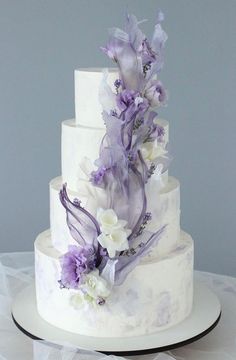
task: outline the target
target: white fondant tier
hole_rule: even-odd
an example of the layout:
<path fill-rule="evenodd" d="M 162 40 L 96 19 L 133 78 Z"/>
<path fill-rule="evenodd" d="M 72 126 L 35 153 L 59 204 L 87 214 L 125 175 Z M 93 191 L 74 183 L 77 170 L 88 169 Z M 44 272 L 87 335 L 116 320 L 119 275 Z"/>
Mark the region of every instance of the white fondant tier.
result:
<path fill-rule="evenodd" d="M 155 257 L 166 254 L 172 250 L 176 246 L 179 241 L 180 227 L 180 188 L 178 180 L 170 176 L 168 182 L 158 195 L 158 182 L 152 179 L 147 190 L 147 200 L 148 206 L 147 210 L 152 212 L 152 220 L 150 223 L 152 227 L 149 226 L 149 230 L 154 232 L 167 223 L 167 227 L 158 244 L 153 250 L 150 256 Z M 66 215 L 65 210 L 59 199 L 59 192 L 62 187 L 62 181 L 61 177 L 53 179 L 50 183 L 50 222 L 53 246 L 64 254 L 67 250 L 69 244 L 74 244 L 75 242 L 70 233 L 66 221 Z M 95 190 L 96 192 L 96 196 L 99 200 L 99 206 L 102 207 L 103 193 L 100 189 L 97 190 L 86 180 L 80 182 L 81 188 L 79 193 L 68 190 L 69 196 L 72 199 L 76 197 L 80 199 L 83 205 L 92 215 L 96 217 L 96 213 L 98 206 L 94 197 L 93 196 Z M 104 202 L 104 208 L 106 208 L 105 201 Z"/>
<path fill-rule="evenodd" d="M 49 323 L 65 330 L 84 335 L 106 337 L 122 337 L 142 335 L 154 332 L 168 328 L 184 320 L 191 313 L 193 294 L 193 241 L 187 233 L 181 233 L 181 241 L 177 248 L 166 256 L 154 261 L 147 259 L 136 267 L 128 276 L 122 285 L 114 288 L 104 306 L 88 305 L 76 306 L 76 290 L 60 289 L 58 282 L 60 278 L 60 266 L 59 261 L 60 253 L 53 247 L 51 242 L 50 231 L 46 231 L 39 235 L 35 242 L 35 267 L 36 283 L 37 305 L 40 316 Z"/>
<path fill-rule="evenodd" d="M 99 101 L 99 91 L 100 85 L 104 75 L 102 71 L 107 70 L 108 72 L 107 81 L 111 88 L 115 91 L 114 84 L 115 81 L 119 76 L 116 68 L 86 68 L 82 69 L 75 70 L 75 104 L 76 124 L 93 127 L 103 127 L 102 112 L 102 107 Z"/>
<path fill-rule="evenodd" d="M 105 134 L 105 127 L 100 128 L 76 125 L 74 118 L 63 122 L 62 123 L 62 133 L 61 154 L 62 174 L 63 182 L 66 182 L 70 190 L 75 191 L 79 190 L 79 183 L 80 179 L 88 179 L 88 176 L 81 167 L 81 163 L 83 162 L 84 158 L 88 158 L 93 166 L 95 160 L 99 158 L 99 150 L 102 139 Z M 164 141 L 166 143 L 168 142 L 169 130 L 169 125 L 167 121 L 162 119 L 156 119 L 157 123 L 164 127 L 165 132 Z M 163 174 L 163 181 L 166 181 L 166 176 Z"/>
<path fill-rule="evenodd" d="M 87 176 L 81 168 L 81 163 L 84 158 L 89 158 L 92 164 L 98 158 L 100 145 L 105 132 L 104 128 L 94 128 L 83 126 L 76 126 L 75 121 L 73 120 L 67 120 L 62 123 L 61 155 L 62 173 L 63 181 L 67 183 L 69 188 L 75 191 L 78 189 L 78 185 L 79 179 L 87 179 Z"/>

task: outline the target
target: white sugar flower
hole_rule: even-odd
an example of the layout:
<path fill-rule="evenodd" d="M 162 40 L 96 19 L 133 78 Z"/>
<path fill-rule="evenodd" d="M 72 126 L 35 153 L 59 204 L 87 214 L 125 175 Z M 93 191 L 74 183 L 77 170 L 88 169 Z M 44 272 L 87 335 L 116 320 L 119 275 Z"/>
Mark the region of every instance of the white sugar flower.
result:
<path fill-rule="evenodd" d="M 141 145 L 141 152 L 144 159 L 144 160 L 153 161 L 158 157 L 164 156 L 167 152 L 163 146 L 163 145 L 158 143 L 152 142 L 146 142 Z"/>
<path fill-rule="evenodd" d="M 99 274 L 98 268 L 85 275 L 83 284 L 81 285 L 81 289 L 84 291 L 87 296 L 95 300 L 104 299 L 108 297 L 110 293 L 110 290 L 108 284 Z"/>
<path fill-rule="evenodd" d="M 129 249 L 129 244 L 127 238 L 127 232 L 123 230 L 117 229 L 119 230 L 112 230 L 110 234 L 106 234 L 102 233 L 98 236 L 98 240 L 101 245 L 105 248 L 106 248 L 108 253 L 111 258 L 115 257 L 116 253 L 116 251 L 122 251 L 128 249 Z"/>
<path fill-rule="evenodd" d="M 76 309 L 76 310 L 81 308 L 85 306 L 86 304 L 84 293 L 80 291 L 77 291 L 77 292 L 73 294 L 70 298 L 70 303 L 73 308 Z"/>
<path fill-rule="evenodd" d="M 129 248 L 128 237 L 131 232 L 130 229 L 126 229 L 127 221 L 123 220 L 119 220 L 114 210 L 112 209 L 99 209 L 97 214 L 97 218 L 101 226 L 102 233 L 98 236 L 98 240 L 102 247 L 107 249 L 108 253 L 111 258 L 115 257 L 117 251 L 121 251 L 125 250 Z"/>
<path fill-rule="evenodd" d="M 114 210 L 112 209 L 107 209 L 105 210 L 101 208 L 99 208 L 97 214 L 97 219 L 101 226 L 102 233 L 103 232 L 107 234 L 111 232 L 112 230 L 124 228 L 127 224 L 127 221 L 123 220 L 118 220 L 118 218 Z"/>

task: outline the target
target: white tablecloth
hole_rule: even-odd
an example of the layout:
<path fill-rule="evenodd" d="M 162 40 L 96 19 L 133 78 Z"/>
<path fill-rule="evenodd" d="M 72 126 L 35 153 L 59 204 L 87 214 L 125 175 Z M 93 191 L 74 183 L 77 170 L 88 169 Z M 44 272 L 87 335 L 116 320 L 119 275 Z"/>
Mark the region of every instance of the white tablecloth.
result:
<path fill-rule="evenodd" d="M 30 283 L 34 276 L 34 258 L 33 253 L 18 253 L 0 254 L 0 360 L 55 360 L 96 360 L 125 359 L 120 357 L 103 355 L 98 353 L 85 351 L 82 350 L 78 352 L 67 344 L 58 349 L 51 346 L 45 342 L 37 341 L 32 340 L 20 332 L 15 326 L 11 318 L 11 303 L 13 298 L 22 288 Z M 217 327 L 209 334 L 203 338 L 187 346 L 166 353 L 162 353 L 143 356 L 133 356 L 128 359 L 157 360 L 228 360 L 236 360 L 236 278 L 208 273 L 196 272 L 197 278 L 204 282 L 217 293 L 222 305 L 222 317 Z"/>

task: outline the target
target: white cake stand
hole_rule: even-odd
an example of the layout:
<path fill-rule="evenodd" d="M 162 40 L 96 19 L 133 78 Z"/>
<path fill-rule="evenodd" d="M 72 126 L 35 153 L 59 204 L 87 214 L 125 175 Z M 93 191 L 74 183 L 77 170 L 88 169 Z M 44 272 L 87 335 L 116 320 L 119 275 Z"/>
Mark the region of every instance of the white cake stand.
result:
<path fill-rule="evenodd" d="M 154 333 L 141 336 L 121 338 L 104 338 L 84 336 L 62 330 L 49 324 L 40 317 L 37 310 L 34 284 L 26 288 L 16 297 L 12 307 L 12 316 L 16 325 L 23 333 L 32 338 L 38 340 L 45 340 L 55 344 L 68 343 L 81 349 L 92 350 L 108 354 L 120 355 L 121 356 L 138 355 L 170 350 L 190 343 L 199 339 L 211 331 L 218 324 L 221 314 L 221 308 L 220 303 L 216 295 L 204 285 L 195 281 L 194 292 L 194 300 L 192 313 L 184 321 L 169 329 Z"/>

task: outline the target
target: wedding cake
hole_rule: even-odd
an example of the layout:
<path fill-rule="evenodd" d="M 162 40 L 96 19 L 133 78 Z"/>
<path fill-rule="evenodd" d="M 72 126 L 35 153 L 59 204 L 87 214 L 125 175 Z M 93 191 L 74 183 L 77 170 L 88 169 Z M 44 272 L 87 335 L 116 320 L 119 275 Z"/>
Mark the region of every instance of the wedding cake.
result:
<path fill-rule="evenodd" d="M 62 123 L 62 175 L 50 181 L 50 228 L 39 235 L 35 242 L 35 275 L 38 312 L 45 321 L 59 328 L 78 334 L 100 337 L 124 337 L 148 334 L 166 329 L 184 320 L 191 313 L 193 294 L 193 242 L 191 236 L 180 229 L 180 185 L 177 179 L 168 175 L 168 168 L 171 158 L 169 148 L 169 123 L 160 118 L 156 111 L 167 103 L 167 93 L 159 79 L 159 73 L 163 65 L 163 50 L 167 36 L 161 25 L 163 14 L 159 11 L 152 39 L 149 41 L 140 29 L 138 21 L 134 15 L 127 15 L 125 30 L 111 28 L 108 44 L 101 49 L 114 63 L 115 67 L 107 69 L 79 69 L 75 71 L 75 119 L 67 120 Z"/>

